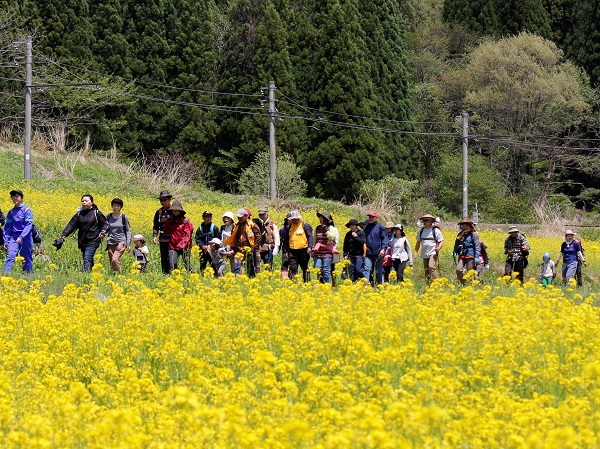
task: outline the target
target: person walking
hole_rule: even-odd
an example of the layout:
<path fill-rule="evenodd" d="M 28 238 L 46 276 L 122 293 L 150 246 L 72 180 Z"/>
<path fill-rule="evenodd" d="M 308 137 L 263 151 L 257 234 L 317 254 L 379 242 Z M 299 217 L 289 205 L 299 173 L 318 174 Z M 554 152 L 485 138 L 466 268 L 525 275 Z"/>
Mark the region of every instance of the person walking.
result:
<path fill-rule="evenodd" d="M 396 224 L 393 228 L 394 235 L 389 245 L 391 252 L 391 258 L 393 267 L 396 274 L 397 283 L 404 282 L 404 273 L 407 263 L 411 268 L 413 264 L 412 250 L 404 232 L 402 224 Z"/>
<path fill-rule="evenodd" d="M 215 238 L 221 240 L 221 231 L 212 221 L 213 214 L 207 210 L 202 213 L 203 222 L 198 228 L 195 235 L 195 243 L 199 246 L 200 254 L 200 273 L 203 274 L 207 265 L 211 265 L 213 269 L 216 273 L 215 267 L 212 264 L 212 260 L 210 252 L 210 241 Z"/>
<path fill-rule="evenodd" d="M 453 253 L 453 258 L 457 260 L 456 269 L 457 281 L 464 286 L 466 282 L 464 278 L 465 274 L 471 270 L 475 270 L 480 254 L 480 245 L 479 236 L 475 228 L 472 220 L 467 217 L 462 219 L 458 224 L 462 229 L 458 234 L 455 241 Z"/>
<path fill-rule="evenodd" d="M 554 263 L 551 259 L 550 253 L 546 252 L 543 256 L 543 260 L 540 267 L 540 272 L 539 279 L 543 286 L 545 287 L 552 284 L 554 279 L 556 276 L 556 267 Z"/>
<path fill-rule="evenodd" d="M 279 230 L 276 224 L 269 218 L 269 212 L 267 208 L 261 208 L 258 212 L 259 217 L 262 221 L 265 229 L 265 238 L 260 247 L 260 256 L 262 261 L 265 266 L 268 266 L 269 271 L 273 271 L 273 258 L 278 254 L 280 245 L 280 239 Z"/>
<path fill-rule="evenodd" d="M 149 260 L 149 250 L 145 243 L 145 238 L 140 234 L 136 234 L 131 239 L 134 244 L 134 246 L 130 251 L 135 260 L 139 265 L 139 269 L 140 273 L 145 273 L 146 271 L 147 264 Z"/>
<path fill-rule="evenodd" d="M 289 217 L 289 212 L 284 219 L 282 226 L 279 230 L 280 242 L 280 251 L 282 256 L 281 269 L 281 273 L 282 279 L 288 278 L 289 260 L 289 248 L 284 247 L 284 242 L 286 242 L 289 234 L 289 228 L 290 224 Z"/>
<path fill-rule="evenodd" d="M 120 260 L 125 250 L 130 250 L 131 235 L 130 224 L 127 216 L 121 212 L 123 205 L 123 201 L 119 198 L 115 198 L 110 202 L 113 212 L 106 216 L 108 225 L 107 234 L 107 243 L 108 255 L 111 266 L 114 273 L 118 273 L 122 270 Z"/>
<path fill-rule="evenodd" d="M 314 268 L 320 269 L 320 277 L 319 279 L 321 283 L 331 283 L 332 264 L 334 251 L 339 254 L 336 249 L 339 238 L 339 234 L 334 225 L 333 217 L 326 211 L 316 213 L 320 223 L 315 229 L 315 245 L 312 252 L 314 260 Z"/>
<path fill-rule="evenodd" d="M 367 250 L 363 266 L 363 276 L 365 281 L 365 285 L 369 285 L 373 273 L 373 283 L 378 284 L 383 283 L 383 259 L 389 243 L 388 238 L 387 230 L 382 224 L 378 223 L 378 216 L 377 212 L 372 211 L 368 213 L 368 219 L 369 223 L 364 227 L 364 231 L 366 239 L 366 246 Z"/>
<path fill-rule="evenodd" d="M 284 240 L 283 245 L 284 251 L 288 253 L 289 261 L 288 274 L 289 278 L 293 280 L 298 273 L 298 267 L 302 269 L 304 282 L 309 282 L 309 268 L 310 254 L 314 245 L 312 227 L 307 223 L 301 221 L 301 215 L 298 210 L 291 210 L 288 216 L 289 222 L 289 228 Z"/>
<path fill-rule="evenodd" d="M 363 277 L 363 264 L 366 251 L 366 237 L 363 231 L 358 228 L 359 222 L 355 219 L 350 219 L 346 226 L 349 230 L 346 234 L 344 239 L 343 250 L 344 258 L 349 261 L 349 278 L 354 282 Z"/>
<path fill-rule="evenodd" d="M 236 213 L 238 220 L 234 227 L 231 235 L 226 239 L 224 243 L 230 246 L 231 250 L 228 255 L 232 256 L 238 253 L 244 254 L 244 258 L 246 266 L 246 273 L 249 277 L 253 277 L 261 271 L 259 250 L 261 243 L 261 233 L 258 225 L 249 219 L 250 213 L 246 208 L 239 208 Z M 234 268 L 234 274 L 241 274 L 241 263 L 236 261 Z"/>
<path fill-rule="evenodd" d="M 82 254 L 83 262 L 82 271 L 87 272 L 91 271 L 94 265 L 94 256 L 103 239 L 107 232 L 108 226 L 106 215 L 101 212 L 94 203 L 93 196 L 89 194 L 81 196 L 81 206 L 62 231 L 61 235 L 54 244 L 59 248 L 66 237 L 78 230 L 78 247 Z"/>
<path fill-rule="evenodd" d="M 437 277 L 437 269 L 439 266 L 439 253 L 444 243 L 443 235 L 440 229 L 434 225 L 436 218 L 429 214 L 424 214 L 419 220 L 423 225 L 417 233 L 414 258 L 418 258 L 419 249 L 421 249 L 421 257 L 423 261 L 425 276 L 428 283 Z"/>
<path fill-rule="evenodd" d="M 7 252 L 4 268 L 5 273 L 11 272 L 18 254 L 23 258 L 22 271 L 30 274 L 33 270 L 33 239 L 32 235 L 33 221 L 33 214 L 30 208 L 23 203 L 24 196 L 22 190 L 16 189 L 9 192 L 14 206 L 7 214 L 5 222 L 5 226 L 3 238 L 4 247 Z"/>
<path fill-rule="evenodd" d="M 560 253 L 555 263 L 557 267 L 563 258 L 562 272 L 563 284 L 567 285 L 570 279 L 575 278 L 578 264 L 580 262 L 585 266 L 587 266 L 582 251 L 580 243 L 576 240 L 574 238 L 575 233 L 571 230 L 567 230 L 565 233 L 565 240 L 561 245 Z"/>
<path fill-rule="evenodd" d="M 220 239 L 224 243 L 232 233 L 234 228 L 234 214 L 230 211 L 226 211 L 222 217 L 223 224 L 220 228 L 221 235 Z M 234 267 L 235 259 L 234 255 L 229 255 L 231 251 L 230 246 L 223 243 L 223 247 L 226 251 L 224 253 L 228 259 L 230 264 L 230 268 L 232 273 L 234 272 Z"/>
<path fill-rule="evenodd" d="M 161 234 L 161 240 L 168 238 L 169 269 L 168 274 L 171 274 L 173 270 L 179 268 L 179 259 L 181 258 L 184 266 L 188 272 L 191 272 L 191 268 L 190 251 L 192 247 L 193 225 L 189 219 L 185 217 L 186 211 L 184 210 L 181 201 L 175 200 L 169 209 L 169 217 L 165 222 Z"/>
<path fill-rule="evenodd" d="M 385 251 L 384 258 L 382 263 L 383 273 L 383 278 L 385 283 L 389 283 L 389 275 L 393 268 L 393 263 L 391 253 L 391 248 L 389 247 L 389 243 L 394 237 L 394 230 L 395 224 L 389 220 L 385 225 L 386 230 L 388 238 L 388 246 Z"/>
<path fill-rule="evenodd" d="M 169 238 L 165 236 L 162 236 L 164 225 L 170 215 L 169 210 L 171 206 L 172 195 L 170 194 L 168 190 L 162 190 L 160 193 L 158 198 L 162 206 L 155 212 L 153 223 L 153 244 L 159 243 L 160 257 L 162 272 L 164 274 L 169 274 L 171 269 L 170 267 L 169 250 Z"/>
<path fill-rule="evenodd" d="M 480 240 L 480 255 L 477 262 L 476 268 L 477 276 L 477 280 L 481 282 L 483 281 L 483 276 L 484 270 L 489 270 L 490 266 L 489 265 L 489 257 L 487 251 L 488 246 L 484 242 Z"/>
<path fill-rule="evenodd" d="M 504 248 L 504 252 L 507 256 L 504 273 L 505 276 L 510 276 L 514 273 L 516 273 L 516 277 L 522 284 L 524 281 L 524 271 L 528 264 L 528 257 L 530 249 L 530 246 L 524 235 L 521 234 L 516 226 L 511 226 L 508 232 L 509 236 L 505 239 Z"/>

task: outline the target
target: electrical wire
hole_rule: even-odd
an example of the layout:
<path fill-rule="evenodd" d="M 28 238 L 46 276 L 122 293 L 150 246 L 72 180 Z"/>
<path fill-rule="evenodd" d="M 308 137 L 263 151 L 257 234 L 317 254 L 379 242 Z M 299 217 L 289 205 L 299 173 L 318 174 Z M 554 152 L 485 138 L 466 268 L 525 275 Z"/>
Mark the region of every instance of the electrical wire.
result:
<path fill-rule="evenodd" d="M 549 149 L 581 151 L 598 152 L 600 151 L 600 147 L 577 147 L 556 145 L 539 143 L 535 142 L 530 142 L 519 140 L 512 139 L 508 138 L 499 138 L 484 136 L 469 136 L 469 139 L 478 140 L 490 141 L 495 142 L 499 142 L 512 145 L 532 147 Z"/>
<path fill-rule="evenodd" d="M 447 124 L 455 125 L 455 122 L 421 122 L 406 120 L 406 121 L 391 119 L 385 119 L 381 118 L 371 117 L 341 113 L 325 110 L 313 108 L 300 104 L 278 90 L 277 92 L 281 95 L 288 100 L 289 104 L 299 107 L 312 114 L 317 113 L 323 115 L 327 114 L 343 116 L 351 118 L 357 118 L 362 119 L 395 123 L 422 124 L 438 124 L 449 125 Z"/>
<path fill-rule="evenodd" d="M 96 74 L 107 78 L 114 77 L 122 79 L 123 81 L 150 86 L 188 92 L 195 92 L 215 95 L 234 96 L 247 97 L 264 98 L 264 94 L 247 94 L 227 92 L 221 92 L 208 90 L 185 88 L 175 86 L 171 86 L 152 82 L 148 82 L 127 78 L 117 75 L 111 75 L 85 68 L 80 67 L 65 63 L 59 63 L 44 56 L 40 56 L 42 57 L 52 64 L 57 66 L 70 73 L 65 67 Z"/>

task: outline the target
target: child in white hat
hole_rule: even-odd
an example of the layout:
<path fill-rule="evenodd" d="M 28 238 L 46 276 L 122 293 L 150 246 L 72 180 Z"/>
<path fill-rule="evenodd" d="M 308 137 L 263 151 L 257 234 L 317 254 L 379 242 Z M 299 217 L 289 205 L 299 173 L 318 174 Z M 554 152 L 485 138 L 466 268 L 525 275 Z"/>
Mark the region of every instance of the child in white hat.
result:
<path fill-rule="evenodd" d="M 134 243 L 134 247 L 129 251 L 133 256 L 135 260 L 140 266 L 140 273 L 144 273 L 149 259 L 149 250 L 145 243 L 145 238 L 140 234 L 136 234 L 131 239 Z"/>
<path fill-rule="evenodd" d="M 216 277 L 220 277 L 224 276 L 224 271 L 226 266 L 226 262 L 223 257 L 227 255 L 227 249 L 223 247 L 222 241 L 217 238 L 213 238 L 209 243 L 210 247 L 209 252 L 211 259 L 211 265 L 214 271 Z"/>

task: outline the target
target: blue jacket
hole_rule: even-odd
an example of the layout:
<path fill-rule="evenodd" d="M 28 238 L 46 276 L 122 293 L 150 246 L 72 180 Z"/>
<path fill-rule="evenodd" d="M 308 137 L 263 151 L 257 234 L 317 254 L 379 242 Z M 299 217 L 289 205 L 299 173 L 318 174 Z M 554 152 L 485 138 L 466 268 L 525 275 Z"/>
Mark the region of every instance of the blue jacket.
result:
<path fill-rule="evenodd" d="M 578 261 L 578 252 L 581 252 L 581 245 L 576 240 L 572 240 L 568 245 L 566 241 L 561 244 L 561 251 L 563 255 L 564 263 L 567 265 Z"/>
<path fill-rule="evenodd" d="M 454 254 L 460 258 L 467 259 L 474 259 L 476 264 L 478 260 L 480 255 L 480 244 L 479 237 L 477 231 L 473 231 L 466 233 L 460 232 L 457 237 L 455 243 L 454 250 Z"/>
<path fill-rule="evenodd" d="M 22 241 L 26 241 L 26 237 L 31 239 L 31 234 L 33 223 L 33 213 L 26 205 L 22 204 L 14 207 L 7 213 L 6 222 L 4 230 L 4 244 L 8 245 L 11 240 L 15 240 L 20 237 Z"/>
<path fill-rule="evenodd" d="M 374 223 L 370 223 L 365 226 L 364 231 L 366 238 L 367 252 L 367 256 L 378 256 L 381 250 L 385 252 L 389 244 L 387 230 L 382 224 L 376 222 Z"/>

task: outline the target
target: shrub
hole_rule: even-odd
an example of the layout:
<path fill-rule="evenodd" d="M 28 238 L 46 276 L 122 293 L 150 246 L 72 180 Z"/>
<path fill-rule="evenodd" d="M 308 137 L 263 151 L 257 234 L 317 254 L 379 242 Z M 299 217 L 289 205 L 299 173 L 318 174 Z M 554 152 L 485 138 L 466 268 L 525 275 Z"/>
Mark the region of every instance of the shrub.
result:
<path fill-rule="evenodd" d="M 277 198 L 282 199 L 287 199 L 304 196 L 307 190 L 307 186 L 305 181 L 301 179 L 300 171 L 290 154 L 283 153 L 277 156 L 276 180 L 277 194 Z M 260 196 L 267 196 L 270 190 L 270 184 L 269 173 L 270 163 L 269 154 L 266 150 L 257 154 L 253 163 L 243 171 L 238 182 L 238 188 L 241 194 Z"/>

